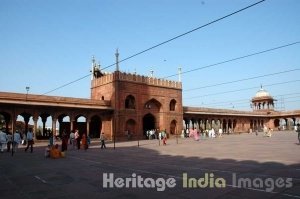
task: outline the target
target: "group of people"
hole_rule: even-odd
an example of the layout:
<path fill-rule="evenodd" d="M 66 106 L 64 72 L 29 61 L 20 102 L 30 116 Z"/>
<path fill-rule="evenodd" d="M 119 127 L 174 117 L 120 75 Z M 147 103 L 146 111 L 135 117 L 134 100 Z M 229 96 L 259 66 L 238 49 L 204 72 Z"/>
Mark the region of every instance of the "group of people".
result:
<path fill-rule="evenodd" d="M 68 148 L 68 145 L 71 145 L 73 149 L 81 150 L 79 149 L 82 148 L 86 151 L 91 143 L 91 140 L 89 136 L 84 133 L 81 136 L 78 130 L 74 130 L 76 131 L 71 131 L 71 132 L 68 136 L 64 131 L 61 138 L 61 150 L 59 150 L 59 145 L 54 143 L 53 137 L 50 137 L 50 143 L 45 149 L 45 157 L 50 157 L 56 159 L 61 157 L 65 157 L 65 152 Z M 101 146 L 101 150 L 106 148 L 105 141 L 106 139 L 103 131 L 100 135 Z"/>
<path fill-rule="evenodd" d="M 200 139 L 200 136 L 205 137 L 214 138 L 218 137 L 222 137 L 223 133 L 223 129 L 221 128 L 220 128 L 217 130 L 216 130 L 213 128 L 212 128 L 208 130 L 204 130 L 200 128 L 199 131 L 195 128 L 194 129 L 190 129 L 182 130 L 182 132 L 181 137 L 184 138 L 192 137 L 197 141 L 201 140 Z"/>
<path fill-rule="evenodd" d="M 27 133 L 23 135 L 23 140 L 19 131 L 17 129 L 13 135 L 7 131 L 5 130 L 7 129 L 3 128 L 0 131 L 0 152 L 3 153 L 6 148 L 7 153 L 8 151 L 9 153 L 11 149 L 15 152 L 17 151 L 18 147 L 22 142 L 27 144 L 27 148 L 26 146 L 25 151 L 26 153 L 30 146 L 30 150 L 32 154 L 33 151 L 33 143 L 34 145 L 33 137 L 33 133 L 31 127 Z"/>

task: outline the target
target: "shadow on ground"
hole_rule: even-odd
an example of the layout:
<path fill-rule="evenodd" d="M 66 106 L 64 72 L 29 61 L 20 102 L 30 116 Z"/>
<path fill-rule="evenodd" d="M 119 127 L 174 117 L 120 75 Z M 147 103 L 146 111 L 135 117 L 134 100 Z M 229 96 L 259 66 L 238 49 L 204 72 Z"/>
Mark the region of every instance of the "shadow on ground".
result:
<path fill-rule="evenodd" d="M 190 157 L 162 154 L 159 148 L 164 146 L 156 146 L 152 148 L 144 148 L 147 144 L 139 146 L 122 146 L 114 149 L 110 143 L 108 149 L 101 150 L 97 145 L 85 151 L 72 149 L 66 152 L 66 157 L 57 160 L 44 158 L 44 147 L 35 147 L 33 153 L 25 152 L 21 148 L 12 156 L 8 153 L 0 154 L 0 177 L 1 181 L 0 188 L 1 198 L 9 199 L 60 198 L 150 198 L 158 197 L 173 198 L 300 198 L 300 164 L 285 165 L 279 162 L 272 162 L 266 161 L 262 163 L 251 160 L 238 161 L 233 159 L 225 159 Z M 104 188 L 104 174 L 113 175 L 114 183 L 105 183 L 114 188 Z M 190 179 L 200 180 L 200 184 L 189 184 L 185 187 L 184 173 Z M 123 188 L 116 188 L 122 185 L 122 179 L 129 178 L 128 187 L 124 184 Z M 162 182 L 174 179 L 170 186 Z M 149 188 L 146 187 L 153 182 L 155 187 Z M 225 181 L 224 187 L 216 188 Z M 144 179 L 138 185 L 138 178 Z M 165 146 L 163 151 L 167 151 L 169 146 Z"/>

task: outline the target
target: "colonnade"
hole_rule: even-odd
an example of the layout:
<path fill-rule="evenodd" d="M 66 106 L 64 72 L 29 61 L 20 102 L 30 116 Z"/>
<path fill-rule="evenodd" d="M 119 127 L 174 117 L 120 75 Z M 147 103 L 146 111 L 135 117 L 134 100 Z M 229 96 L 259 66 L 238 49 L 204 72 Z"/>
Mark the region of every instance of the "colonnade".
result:
<path fill-rule="evenodd" d="M 220 118 L 222 119 L 202 118 L 198 118 L 194 117 L 192 118 L 184 118 L 183 123 L 183 129 L 195 129 L 200 130 L 200 129 L 204 130 L 208 130 L 212 128 L 216 129 L 216 130 L 221 128 L 222 129 L 224 133 L 233 133 L 235 129 L 237 121 L 235 120 L 237 119 L 226 119 Z"/>
<path fill-rule="evenodd" d="M 27 133 L 30 127 L 32 128 L 34 135 L 34 139 L 36 139 L 39 131 L 39 127 L 41 126 L 41 136 L 44 136 L 46 131 L 47 131 L 46 126 L 47 120 L 50 124 L 52 122 L 51 128 L 51 132 L 52 136 L 61 135 L 64 130 L 68 134 L 72 131 L 78 129 L 81 134 L 85 133 L 93 137 L 99 137 L 102 127 L 104 126 L 108 128 L 106 132 L 112 133 L 111 124 L 112 124 L 111 115 L 104 112 L 102 114 L 98 111 L 91 111 L 73 110 L 63 111 L 53 112 L 55 111 L 44 112 L 40 114 L 39 111 L 44 111 L 42 110 L 29 109 L 25 110 L 5 110 L 1 109 L 0 113 L 3 117 L 5 122 L 5 128 L 10 132 L 15 132 L 17 129 L 23 132 L 20 133 Z M 21 130 L 19 125 L 17 125 L 18 116 L 22 116 L 24 120 L 24 124 Z M 80 117 L 85 117 L 85 122 L 79 122 L 78 119 Z M 69 117 L 69 122 L 65 122 L 63 121 L 65 117 Z M 58 127 L 59 131 L 57 131 L 57 123 Z"/>
<path fill-rule="evenodd" d="M 268 119 L 258 118 L 253 118 L 253 119 L 245 117 L 215 118 L 204 118 L 193 116 L 195 117 L 184 117 L 183 124 L 183 129 L 187 129 L 208 130 L 212 128 L 216 129 L 214 130 L 222 129 L 224 133 L 246 132 L 250 132 L 254 130 L 258 130 L 258 131 L 262 130 L 263 126 L 268 123 Z"/>

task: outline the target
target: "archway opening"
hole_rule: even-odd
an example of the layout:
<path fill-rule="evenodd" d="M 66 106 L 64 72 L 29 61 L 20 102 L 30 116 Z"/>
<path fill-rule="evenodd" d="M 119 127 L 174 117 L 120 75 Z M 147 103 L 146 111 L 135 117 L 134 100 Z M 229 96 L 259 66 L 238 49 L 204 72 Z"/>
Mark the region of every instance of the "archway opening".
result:
<path fill-rule="evenodd" d="M 156 129 L 155 124 L 155 117 L 151 114 L 150 113 L 146 114 L 143 118 L 143 132 L 146 137 L 146 133 L 149 129 L 150 130 Z"/>
<path fill-rule="evenodd" d="M 135 120 L 131 119 L 127 120 L 125 128 L 125 134 L 128 138 L 128 139 L 133 135 L 135 135 L 136 131 L 136 124 Z"/>
<path fill-rule="evenodd" d="M 64 133 L 68 135 L 69 135 L 71 131 L 71 127 L 70 118 L 69 116 L 65 114 L 61 114 L 58 118 L 59 128 L 58 126 L 59 132 L 59 136 L 61 137 Z"/>
<path fill-rule="evenodd" d="M 74 129 L 78 130 L 81 137 L 82 135 L 87 133 L 87 130 L 86 117 L 82 115 L 79 115 L 75 117 L 75 121 L 76 121 L 74 125 L 75 128 Z"/>
<path fill-rule="evenodd" d="M 91 118 L 89 133 L 89 136 L 92 138 L 100 138 L 100 133 L 102 129 L 102 124 L 101 120 L 99 116 L 96 115 Z"/>
<path fill-rule="evenodd" d="M 170 125 L 170 134 L 172 135 L 177 134 L 176 129 L 176 122 L 177 124 L 176 120 L 173 120 Z"/>

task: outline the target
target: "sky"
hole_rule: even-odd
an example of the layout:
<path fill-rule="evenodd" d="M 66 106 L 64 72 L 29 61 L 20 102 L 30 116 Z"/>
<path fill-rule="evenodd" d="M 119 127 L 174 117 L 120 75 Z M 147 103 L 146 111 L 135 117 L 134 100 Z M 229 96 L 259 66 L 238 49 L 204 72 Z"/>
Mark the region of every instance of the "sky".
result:
<path fill-rule="evenodd" d="M 90 76 L 60 89 L 55 89 L 89 74 L 92 56 L 100 63 L 105 72 L 111 72 L 115 70 L 114 66 L 106 68 L 115 62 L 115 50 L 119 49 L 120 59 L 124 59 L 146 49 L 198 27 L 202 26 L 259 1 L 251 0 L 154 0 L 148 1 L 128 0 L 0 0 L 0 68 L 1 72 L 0 85 L 0 92 L 9 92 L 26 93 L 26 86 L 30 87 L 29 93 L 82 98 L 90 98 Z M 155 77 L 178 80 L 177 72 L 180 66 L 183 72 L 195 70 L 182 74 L 183 94 L 183 106 L 195 106 L 241 110 L 251 110 L 250 101 L 261 86 L 276 98 L 276 110 L 291 110 L 300 109 L 300 4 L 300 0 L 267 0 L 255 6 L 205 27 L 120 63 L 120 71 L 131 73 L 135 72 L 141 75 L 149 75 L 152 69 Z M 218 65 L 214 64 L 285 45 L 295 43 L 286 47 Z"/>

